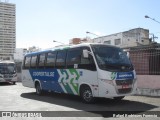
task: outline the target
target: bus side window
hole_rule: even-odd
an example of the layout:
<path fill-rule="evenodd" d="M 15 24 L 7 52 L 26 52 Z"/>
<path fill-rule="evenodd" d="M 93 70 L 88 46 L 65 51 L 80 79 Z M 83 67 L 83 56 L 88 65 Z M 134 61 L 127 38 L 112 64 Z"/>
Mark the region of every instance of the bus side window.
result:
<path fill-rule="evenodd" d="M 83 56 L 83 52 L 81 52 L 82 56 L 81 54 L 81 67 L 82 69 L 86 69 L 94 71 L 96 71 L 96 66 L 92 55 L 89 54 L 89 58 L 84 58 Z M 85 49 L 87 49 L 89 51 L 91 50 L 87 47 L 84 47 L 83 46 L 82 51 Z"/>
<path fill-rule="evenodd" d="M 31 59 L 31 68 L 36 68 L 37 66 L 37 56 L 32 56 Z"/>
<path fill-rule="evenodd" d="M 39 55 L 39 60 L 38 64 L 39 68 L 44 68 L 45 64 L 45 53 L 43 53 Z"/>
<path fill-rule="evenodd" d="M 81 49 L 79 48 L 71 48 L 73 49 L 69 49 L 67 53 L 67 61 L 66 59 L 67 68 L 80 68 L 78 67 L 81 62 Z M 77 64 L 76 66 L 74 65 Z"/>
<path fill-rule="evenodd" d="M 66 58 L 66 50 L 60 50 L 62 51 L 58 51 L 57 56 L 56 63 L 56 67 L 57 69 L 61 68 L 62 69 L 66 68 L 66 62 L 65 64 Z"/>
<path fill-rule="evenodd" d="M 24 65 L 24 69 L 29 69 L 30 67 L 30 63 L 31 57 L 25 57 Z"/>
<path fill-rule="evenodd" d="M 46 67 L 51 68 L 55 67 L 56 53 L 57 52 L 51 52 L 47 53 L 46 63 Z"/>

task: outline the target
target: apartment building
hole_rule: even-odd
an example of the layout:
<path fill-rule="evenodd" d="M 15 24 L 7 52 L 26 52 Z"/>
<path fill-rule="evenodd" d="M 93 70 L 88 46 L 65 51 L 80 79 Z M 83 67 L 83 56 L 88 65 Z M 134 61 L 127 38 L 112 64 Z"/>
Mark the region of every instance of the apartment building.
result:
<path fill-rule="evenodd" d="M 2 59 L 13 60 L 14 58 L 14 54 L 16 46 L 16 15 L 15 11 L 16 13 L 16 8 L 15 4 L 13 4 L 5 2 L 0 2 L 0 59 Z"/>
<path fill-rule="evenodd" d="M 97 43 L 101 43 L 113 45 L 120 46 L 118 47 L 124 48 L 138 46 L 142 45 L 146 45 L 150 44 L 151 41 L 149 39 L 149 31 L 148 29 L 138 28 L 134 28 L 136 29 L 132 29 L 127 31 L 122 32 L 109 35 L 105 36 L 99 37 L 92 39 L 92 42 Z"/>

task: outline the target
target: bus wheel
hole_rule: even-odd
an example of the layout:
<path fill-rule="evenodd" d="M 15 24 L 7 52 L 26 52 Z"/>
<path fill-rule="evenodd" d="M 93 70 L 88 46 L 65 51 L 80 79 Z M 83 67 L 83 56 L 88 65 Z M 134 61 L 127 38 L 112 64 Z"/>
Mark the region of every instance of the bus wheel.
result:
<path fill-rule="evenodd" d="M 41 88 L 39 83 L 36 83 L 35 87 L 36 89 L 36 94 L 38 95 L 42 95 L 43 92 Z"/>
<path fill-rule="evenodd" d="M 84 103 L 93 103 L 95 100 L 95 98 L 94 98 L 91 90 L 90 87 L 86 86 L 82 88 L 81 91 L 81 97 Z"/>
<path fill-rule="evenodd" d="M 120 101 L 126 96 L 122 96 L 120 97 L 114 97 L 114 99 L 112 100 L 116 101 Z"/>

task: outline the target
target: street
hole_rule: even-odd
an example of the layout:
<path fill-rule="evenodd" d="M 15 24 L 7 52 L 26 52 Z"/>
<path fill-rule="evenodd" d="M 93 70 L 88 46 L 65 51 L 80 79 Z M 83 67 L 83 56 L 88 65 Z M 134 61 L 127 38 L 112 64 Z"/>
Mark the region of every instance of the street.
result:
<path fill-rule="evenodd" d="M 49 115 L 59 117 L 61 116 L 68 117 L 111 117 L 110 114 L 114 114 L 114 117 L 125 117 L 123 116 L 125 113 L 130 114 L 135 114 L 137 115 L 142 112 L 147 114 L 154 114 L 158 115 L 158 114 L 160 110 L 160 102 L 159 97 L 136 96 L 129 96 L 125 97 L 122 101 L 118 102 L 115 102 L 109 99 L 98 99 L 95 104 L 88 104 L 82 103 L 80 97 L 69 95 L 54 93 L 47 93 L 43 96 L 39 96 L 35 94 L 35 90 L 36 89 L 24 87 L 20 82 L 15 85 L 14 85 L 6 83 L 0 83 L 0 89 L 1 93 L 0 98 L 0 111 L 44 111 Z M 154 112 L 150 112 L 148 113 L 148 111 L 156 111 Z M 114 112 L 109 112 L 112 111 Z"/>

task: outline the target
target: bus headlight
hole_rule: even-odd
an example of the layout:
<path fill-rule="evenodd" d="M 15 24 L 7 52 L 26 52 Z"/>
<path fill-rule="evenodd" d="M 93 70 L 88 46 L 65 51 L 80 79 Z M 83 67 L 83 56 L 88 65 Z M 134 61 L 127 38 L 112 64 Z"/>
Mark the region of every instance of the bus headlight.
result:
<path fill-rule="evenodd" d="M 114 86 L 113 80 L 101 79 L 101 81 L 102 81 L 113 86 Z"/>

